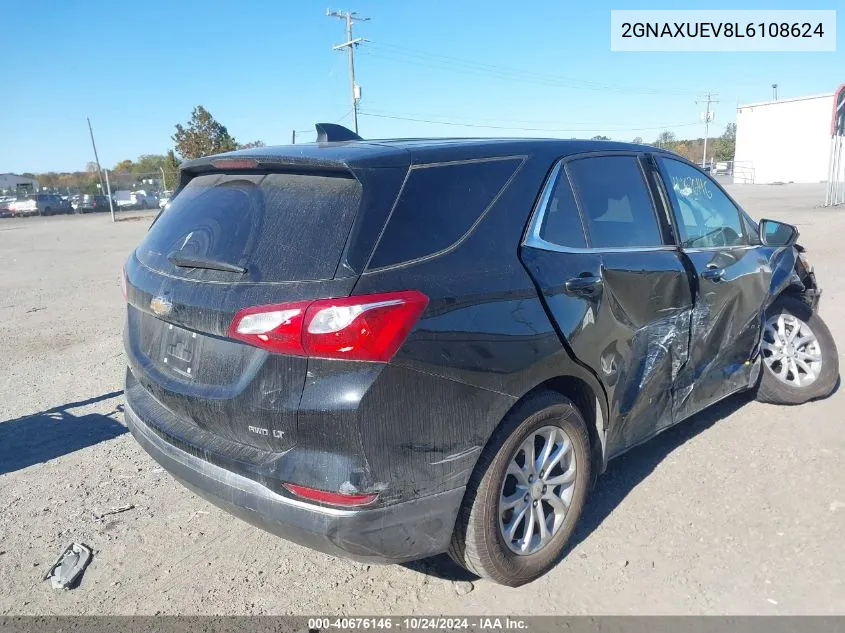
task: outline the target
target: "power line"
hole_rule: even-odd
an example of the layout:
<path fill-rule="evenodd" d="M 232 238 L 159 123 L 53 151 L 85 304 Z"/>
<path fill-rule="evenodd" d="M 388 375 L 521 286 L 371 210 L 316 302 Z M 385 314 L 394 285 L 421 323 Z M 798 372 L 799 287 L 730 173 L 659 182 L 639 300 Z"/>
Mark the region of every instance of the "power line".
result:
<path fill-rule="evenodd" d="M 653 127 L 625 128 L 613 129 L 599 126 L 588 128 L 576 128 L 570 129 L 548 128 L 517 127 L 463 123 L 451 121 L 442 121 L 427 119 L 397 116 L 385 115 L 364 111 L 360 113 L 363 116 L 417 122 L 471 128 L 494 129 L 531 132 L 549 132 L 564 133 L 598 131 L 616 131 L 620 132 L 658 130 L 662 130 L 671 127 L 673 128 L 694 126 L 699 124 L 699 122 L 672 124 Z"/>
<path fill-rule="evenodd" d="M 346 40 L 344 43 L 334 46 L 333 50 L 347 49 L 350 79 L 353 119 L 355 133 L 358 134 L 358 106 L 360 98 L 360 86 L 355 82 L 354 48 L 366 40 L 359 38 L 353 39 L 352 34 L 353 21 L 367 21 L 371 18 L 358 17 L 356 12 L 351 12 L 333 11 L 327 10 L 326 15 L 330 17 L 336 17 L 345 21 L 346 25 Z"/>
<path fill-rule="evenodd" d="M 353 109 L 349 109 L 343 116 L 332 122 L 336 124 L 337 124 L 346 119 L 349 115 L 353 113 Z"/>
<path fill-rule="evenodd" d="M 305 129 L 302 130 L 296 129 L 292 131 L 296 134 L 301 134 L 312 133 L 316 134 L 316 130 L 314 128 Z M 354 110 L 350 109 L 343 115 L 339 118 L 332 122 L 336 124 L 347 118 Z"/>
<path fill-rule="evenodd" d="M 376 51 L 365 51 L 369 56 L 434 68 L 480 76 L 492 76 L 497 78 L 539 84 L 599 91 L 623 92 L 629 94 L 634 93 L 650 95 L 667 95 L 688 96 L 696 93 L 689 91 L 677 91 L 620 85 L 536 72 L 506 67 L 448 56 L 420 51 L 378 42 L 370 42 Z"/>
<path fill-rule="evenodd" d="M 630 95 L 635 94 L 655 96 L 691 96 L 693 92 L 678 92 L 626 87 L 601 84 L 594 84 L 567 79 L 552 77 L 535 76 L 516 71 L 496 71 L 479 68 L 463 67 L 445 63 L 430 63 L 416 59 L 408 59 L 367 51 L 362 53 L 368 57 L 441 70 L 454 72 L 481 77 L 487 77 L 514 82 L 526 83 L 545 86 L 616 93 Z"/>
<path fill-rule="evenodd" d="M 549 120 L 517 119 L 498 117 L 459 116 L 453 115 L 399 111 L 369 108 L 360 114 L 373 116 L 377 115 L 390 116 L 401 118 L 409 118 L 413 120 L 422 120 L 427 122 L 431 119 L 445 119 L 451 122 L 470 121 L 474 123 L 480 121 L 489 121 L 499 123 L 527 124 L 533 126 L 540 126 L 546 124 L 555 125 L 560 123 L 560 119 Z M 581 126 L 583 131 L 589 131 L 599 129 L 607 131 L 625 131 L 631 129 L 623 124 L 613 124 L 608 127 L 602 122 L 584 121 L 571 124 Z M 654 129 L 664 129 L 668 127 L 675 127 L 697 124 L 688 122 L 676 123 L 655 123 L 642 124 L 649 127 L 638 128 L 643 130 Z"/>

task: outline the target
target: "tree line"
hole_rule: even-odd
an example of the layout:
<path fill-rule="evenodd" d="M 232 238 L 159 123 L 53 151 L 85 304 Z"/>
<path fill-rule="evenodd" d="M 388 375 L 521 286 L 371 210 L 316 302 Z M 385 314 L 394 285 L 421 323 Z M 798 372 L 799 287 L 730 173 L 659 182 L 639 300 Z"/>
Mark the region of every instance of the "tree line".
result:
<path fill-rule="evenodd" d="M 664 130 L 650 143 L 644 142 L 643 138 L 638 136 L 633 139 L 633 143 L 651 145 L 672 151 L 696 163 L 702 163 L 704 147 L 704 137 L 693 139 L 679 139 L 672 131 Z M 707 154 L 705 162 L 716 161 L 728 161 L 733 160 L 735 154 L 736 136 L 736 123 L 729 123 L 721 136 L 707 138 Z M 597 135 L 591 140 L 611 140 L 609 136 Z"/>
<path fill-rule="evenodd" d="M 109 171 L 112 189 L 127 188 L 140 188 L 146 181 L 155 180 L 164 189 L 174 189 L 178 183 L 178 171 L 182 161 L 235 150 L 266 146 L 264 142 L 258 140 L 246 143 L 238 143 L 225 126 L 215 119 L 205 107 L 198 105 L 193 110 L 189 121 L 185 125 L 177 123 L 171 139 L 175 145 L 164 154 L 144 154 L 134 160 L 126 159 L 119 162 Z M 43 188 L 59 190 L 75 190 L 84 193 L 97 193 L 100 180 L 96 163 L 88 162 L 85 171 L 34 174 L 28 173 L 22 175 L 36 178 Z M 665 130 L 652 142 L 648 144 L 672 151 L 694 162 L 701 162 L 704 142 L 703 138 L 679 140 L 673 132 Z M 736 123 L 729 123 L 721 136 L 708 139 L 706 160 L 725 161 L 734 159 L 736 136 Z M 608 136 L 596 135 L 593 140 L 610 140 Z M 642 137 L 633 138 L 634 143 L 644 143 Z"/>
<path fill-rule="evenodd" d="M 216 120 L 207 109 L 200 105 L 193 109 L 191 117 L 186 125 L 176 124 L 173 136 L 174 147 L 163 154 L 144 154 L 134 160 L 123 159 L 109 169 L 109 179 L 112 191 L 120 189 L 140 189 L 154 181 L 160 188 L 173 190 L 178 183 L 178 172 L 181 161 L 234 150 L 265 146 L 265 142 L 258 140 L 240 144 L 229 132 L 227 128 Z M 62 192 L 99 193 L 100 176 L 96 163 L 88 162 L 84 171 L 63 172 L 25 173 L 21 175 L 37 179 L 42 188 Z"/>

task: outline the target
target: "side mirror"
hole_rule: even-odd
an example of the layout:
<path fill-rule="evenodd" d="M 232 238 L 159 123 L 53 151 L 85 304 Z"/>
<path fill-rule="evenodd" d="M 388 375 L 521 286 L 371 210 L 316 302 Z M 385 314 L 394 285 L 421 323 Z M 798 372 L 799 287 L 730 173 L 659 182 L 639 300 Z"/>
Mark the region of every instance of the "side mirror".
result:
<path fill-rule="evenodd" d="M 796 227 L 792 225 L 774 220 L 768 219 L 762 219 L 759 223 L 759 237 L 762 244 L 767 246 L 780 247 L 792 246 L 796 243 L 799 233 Z"/>

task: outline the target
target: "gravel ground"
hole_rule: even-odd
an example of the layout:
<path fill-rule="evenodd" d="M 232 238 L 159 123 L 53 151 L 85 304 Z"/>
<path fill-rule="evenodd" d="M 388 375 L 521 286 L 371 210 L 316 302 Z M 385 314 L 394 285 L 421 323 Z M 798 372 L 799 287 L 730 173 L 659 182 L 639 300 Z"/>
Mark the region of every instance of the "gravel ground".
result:
<path fill-rule="evenodd" d="M 122 425 L 122 302 L 118 280 L 123 259 L 145 230 L 151 216 L 111 224 L 107 215 L 0 220 L 0 424 L 0 614 L 492 614 L 845 614 L 845 482 L 842 395 L 794 408 L 768 406 L 736 396 L 614 461 L 593 492 L 569 556 L 548 575 L 527 587 L 512 590 L 470 577 L 442 556 L 406 566 L 367 566 L 309 551 L 266 534 L 220 511 L 182 488 L 139 448 Z M 820 186 L 732 186 L 732 191 L 751 213 L 798 223 L 824 291 L 820 312 L 845 350 L 845 277 L 840 272 L 845 213 L 813 207 L 823 197 Z M 95 556 L 77 589 L 55 591 L 40 578 L 66 543 L 79 540 L 92 546 Z M 104 511 L 128 505 L 133 509 L 97 519 Z"/>

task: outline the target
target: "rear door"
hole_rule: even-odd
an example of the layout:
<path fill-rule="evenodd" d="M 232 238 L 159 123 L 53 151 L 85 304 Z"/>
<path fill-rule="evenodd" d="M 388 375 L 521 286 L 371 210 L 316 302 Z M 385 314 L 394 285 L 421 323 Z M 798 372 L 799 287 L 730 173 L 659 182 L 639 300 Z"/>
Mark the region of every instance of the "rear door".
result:
<path fill-rule="evenodd" d="M 558 163 L 548 180 L 532 219 L 521 256 L 543 297 L 559 331 L 575 358 L 594 372 L 606 390 L 610 407 L 607 443 L 610 456 L 674 423 L 672 386 L 687 357 L 692 299 L 688 274 L 681 257 L 668 236 L 668 222 L 657 211 L 643 162 L 635 152 L 570 157 Z"/>
<path fill-rule="evenodd" d="M 675 416 L 682 419 L 747 386 L 753 375 L 762 325 L 762 312 L 790 281 L 794 266 L 794 249 L 763 247 L 751 232 L 738 207 L 712 178 L 686 161 L 660 155 L 656 159 L 671 206 L 677 241 L 694 271 L 695 307 L 691 324 L 690 361 L 681 373 L 676 385 L 678 394 Z"/>

